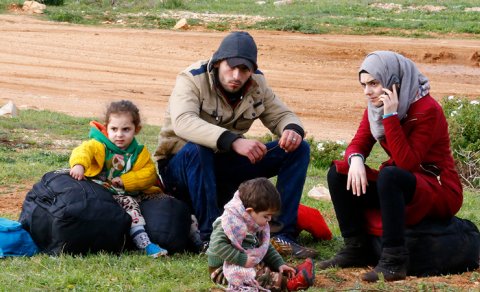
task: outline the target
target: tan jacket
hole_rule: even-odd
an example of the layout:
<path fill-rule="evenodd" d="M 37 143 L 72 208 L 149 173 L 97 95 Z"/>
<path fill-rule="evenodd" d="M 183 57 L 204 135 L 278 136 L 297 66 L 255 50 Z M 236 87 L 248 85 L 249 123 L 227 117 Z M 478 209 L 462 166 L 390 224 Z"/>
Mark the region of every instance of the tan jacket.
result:
<path fill-rule="evenodd" d="M 208 72 L 208 61 L 199 61 L 186 69 L 177 76 L 176 84 L 170 97 L 164 124 L 159 135 L 159 142 L 154 156 L 157 160 L 165 158 L 176 153 L 189 141 L 218 151 L 217 141 L 226 130 L 242 136 L 249 130 L 255 119 L 260 119 L 265 126 L 273 133 L 280 136 L 287 125 L 294 124 L 304 128 L 297 116 L 278 98 L 267 84 L 263 74 L 257 70 L 252 76 L 251 85 L 237 106 L 233 109 L 214 84 L 214 71 Z"/>

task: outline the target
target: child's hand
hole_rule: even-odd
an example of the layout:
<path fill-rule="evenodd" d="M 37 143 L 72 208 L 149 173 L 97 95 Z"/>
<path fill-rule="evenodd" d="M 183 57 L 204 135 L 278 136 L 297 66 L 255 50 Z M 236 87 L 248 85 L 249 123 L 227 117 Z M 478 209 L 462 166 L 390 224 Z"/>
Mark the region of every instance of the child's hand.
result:
<path fill-rule="evenodd" d="M 71 169 L 70 172 L 71 177 L 77 180 L 81 180 L 85 179 L 84 173 L 85 171 L 84 167 L 82 165 L 76 164 L 78 165 L 74 165 Z"/>
<path fill-rule="evenodd" d="M 245 267 L 247 268 L 251 268 L 255 266 L 256 265 L 256 261 L 254 256 L 248 255 L 246 263 L 245 262 Z"/>
<path fill-rule="evenodd" d="M 295 269 L 291 267 L 284 264 L 285 265 L 280 266 L 279 268 L 279 272 L 282 274 L 286 274 L 288 278 L 292 278 L 295 274 L 296 273 Z"/>
<path fill-rule="evenodd" d="M 112 179 L 111 182 L 113 186 L 119 188 L 123 188 L 123 182 L 121 178 L 120 177 L 116 177 Z"/>

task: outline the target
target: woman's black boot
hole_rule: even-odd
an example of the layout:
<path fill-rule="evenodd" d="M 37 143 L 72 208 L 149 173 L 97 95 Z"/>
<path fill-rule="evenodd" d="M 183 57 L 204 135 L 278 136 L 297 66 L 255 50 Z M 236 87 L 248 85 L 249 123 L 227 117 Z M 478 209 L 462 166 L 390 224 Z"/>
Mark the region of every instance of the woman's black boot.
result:
<path fill-rule="evenodd" d="M 345 268 L 350 267 L 356 267 L 367 266 L 369 262 L 370 251 L 368 247 L 367 241 L 365 236 L 360 236 L 358 237 L 344 238 L 345 245 L 333 258 L 323 261 L 319 262 L 319 269 L 325 269 L 335 267 Z"/>
<path fill-rule="evenodd" d="M 377 282 L 380 278 L 379 274 L 383 274 L 383 279 L 386 281 L 393 281 L 402 280 L 406 278 L 409 255 L 408 251 L 406 247 L 393 247 L 391 248 L 383 248 L 382 252 L 381 257 L 377 265 L 373 270 L 362 275 L 362 280 L 369 282 Z"/>

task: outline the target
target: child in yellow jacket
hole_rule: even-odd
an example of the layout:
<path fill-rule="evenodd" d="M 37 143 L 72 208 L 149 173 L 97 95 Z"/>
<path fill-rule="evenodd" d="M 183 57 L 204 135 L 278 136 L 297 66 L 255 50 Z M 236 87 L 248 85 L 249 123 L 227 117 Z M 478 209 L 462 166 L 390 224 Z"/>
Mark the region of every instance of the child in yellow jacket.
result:
<path fill-rule="evenodd" d="M 145 250 L 148 255 L 155 257 L 168 254 L 166 250 L 151 242 L 145 230 L 145 220 L 141 214 L 139 205 L 136 198 L 142 192 L 152 193 L 161 190 L 154 185 L 157 180 L 155 165 L 147 148 L 137 143 L 135 136 L 141 129 L 141 122 L 138 108 L 131 101 L 123 100 L 118 102 L 113 102 L 108 106 L 105 119 L 105 125 L 94 121 L 90 123 L 92 127 L 89 134 L 90 140 L 85 141 L 73 150 L 70 159 L 70 175 L 75 179 L 80 180 L 88 178 L 108 188 L 113 194 L 114 199 L 121 205 L 132 218 L 132 223 L 130 234 L 137 248 Z"/>

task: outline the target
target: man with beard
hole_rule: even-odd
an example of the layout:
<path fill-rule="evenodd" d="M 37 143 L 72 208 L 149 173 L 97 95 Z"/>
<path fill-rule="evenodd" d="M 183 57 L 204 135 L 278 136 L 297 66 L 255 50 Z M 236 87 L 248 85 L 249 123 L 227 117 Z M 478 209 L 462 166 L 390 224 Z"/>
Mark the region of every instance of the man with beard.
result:
<path fill-rule="evenodd" d="M 209 242 L 213 221 L 222 214 L 224 204 L 230 200 L 240 183 L 253 178 L 277 176 L 277 189 L 281 195 L 282 207 L 280 214 L 275 220 L 277 224 L 272 227 L 272 244 L 283 254 L 288 254 L 301 258 L 316 256 L 316 251 L 299 245 L 295 242 L 297 213 L 304 185 L 310 154 L 309 144 L 303 140 L 305 133 L 299 118 L 278 98 L 267 84 L 264 75 L 257 67 L 257 47 L 251 35 L 247 32 L 237 31 L 229 34 L 223 39 L 218 49 L 209 60 L 194 63 L 178 75 L 174 89 L 170 97 L 165 122 L 159 135 L 159 143 L 155 153 L 158 164 L 159 173 L 167 192 L 189 203 L 195 216 L 198 220 L 201 239 L 205 245 Z M 247 138 L 243 135 L 248 131 L 257 118 L 280 139 L 265 144 L 256 139 Z"/>

